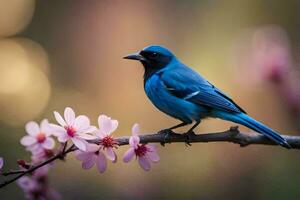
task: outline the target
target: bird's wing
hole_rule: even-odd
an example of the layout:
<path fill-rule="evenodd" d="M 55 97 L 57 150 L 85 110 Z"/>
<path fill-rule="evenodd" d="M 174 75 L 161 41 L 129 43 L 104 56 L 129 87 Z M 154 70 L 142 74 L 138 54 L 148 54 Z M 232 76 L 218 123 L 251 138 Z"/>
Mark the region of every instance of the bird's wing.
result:
<path fill-rule="evenodd" d="M 179 68 L 172 70 L 165 71 L 161 73 L 161 80 L 164 85 L 169 92 L 173 95 L 177 97 L 200 105 L 209 107 L 210 108 L 214 108 L 222 110 L 229 112 L 234 112 L 241 113 L 239 112 L 247 113 L 243 109 L 238 106 L 234 101 L 221 91 L 215 87 L 207 81 L 197 73 L 191 69 L 184 66 Z"/>

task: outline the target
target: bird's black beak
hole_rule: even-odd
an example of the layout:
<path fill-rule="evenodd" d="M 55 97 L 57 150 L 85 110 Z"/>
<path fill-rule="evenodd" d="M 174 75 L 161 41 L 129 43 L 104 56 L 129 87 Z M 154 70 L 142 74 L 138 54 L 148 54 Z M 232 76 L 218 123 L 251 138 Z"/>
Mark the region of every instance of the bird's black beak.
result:
<path fill-rule="evenodd" d="M 138 53 L 133 53 L 135 54 L 130 54 L 122 58 L 126 59 L 137 60 L 142 61 L 146 61 L 144 57 Z"/>

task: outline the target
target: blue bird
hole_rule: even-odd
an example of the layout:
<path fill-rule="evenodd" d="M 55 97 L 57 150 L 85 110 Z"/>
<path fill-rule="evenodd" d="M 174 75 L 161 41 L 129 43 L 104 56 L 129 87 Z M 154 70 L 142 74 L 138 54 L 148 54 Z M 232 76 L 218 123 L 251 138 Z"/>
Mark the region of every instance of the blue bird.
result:
<path fill-rule="evenodd" d="M 163 112 L 183 122 L 168 129 L 170 130 L 190 124 L 195 123 L 187 132 L 187 135 L 194 134 L 193 129 L 199 125 L 202 119 L 209 117 L 222 119 L 240 124 L 266 136 L 278 144 L 287 148 L 291 148 L 287 141 L 285 139 L 272 129 L 248 116 L 244 110 L 240 107 L 229 97 L 192 69 L 180 62 L 172 52 L 163 46 L 152 45 L 145 48 L 139 52 L 125 56 L 124 59 L 139 60 L 145 68 L 144 77 L 144 89 L 148 97 L 157 108 Z"/>

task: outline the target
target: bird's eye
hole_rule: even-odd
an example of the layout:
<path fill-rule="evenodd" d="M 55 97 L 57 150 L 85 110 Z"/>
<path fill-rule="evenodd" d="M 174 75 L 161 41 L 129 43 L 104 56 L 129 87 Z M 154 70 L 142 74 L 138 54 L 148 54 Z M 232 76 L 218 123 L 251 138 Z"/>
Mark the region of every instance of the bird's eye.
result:
<path fill-rule="evenodd" d="M 155 52 L 151 52 L 149 55 L 149 57 L 153 59 L 153 58 L 157 58 L 158 57 L 158 53 Z"/>

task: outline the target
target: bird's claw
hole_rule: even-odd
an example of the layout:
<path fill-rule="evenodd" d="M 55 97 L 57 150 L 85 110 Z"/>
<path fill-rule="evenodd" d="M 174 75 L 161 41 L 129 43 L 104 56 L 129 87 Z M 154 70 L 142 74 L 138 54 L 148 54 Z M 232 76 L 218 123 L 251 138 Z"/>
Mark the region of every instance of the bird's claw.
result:
<path fill-rule="evenodd" d="M 175 134 L 177 133 L 175 133 L 170 129 L 164 129 L 160 131 L 156 134 L 160 134 L 164 136 L 163 142 L 159 143 L 163 146 L 165 146 L 165 143 L 167 143 L 168 139 L 171 135 Z"/>
<path fill-rule="evenodd" d="M 238 128 L 240 127 L 237 126 L 232 126 L 231 128 L 230 126 L 229 132 L 229 136 L 233 138 L 235 137 L 240 133 Z"/>
<path fill-rule="evenodd" d="M 185 142 L 186 146 L 191 146 L 190 140 L 191 142 L 192 137 L 196 135 L 193 131 L 189 131 L 185 133 L 184 134 L 185 138 Z"/>

